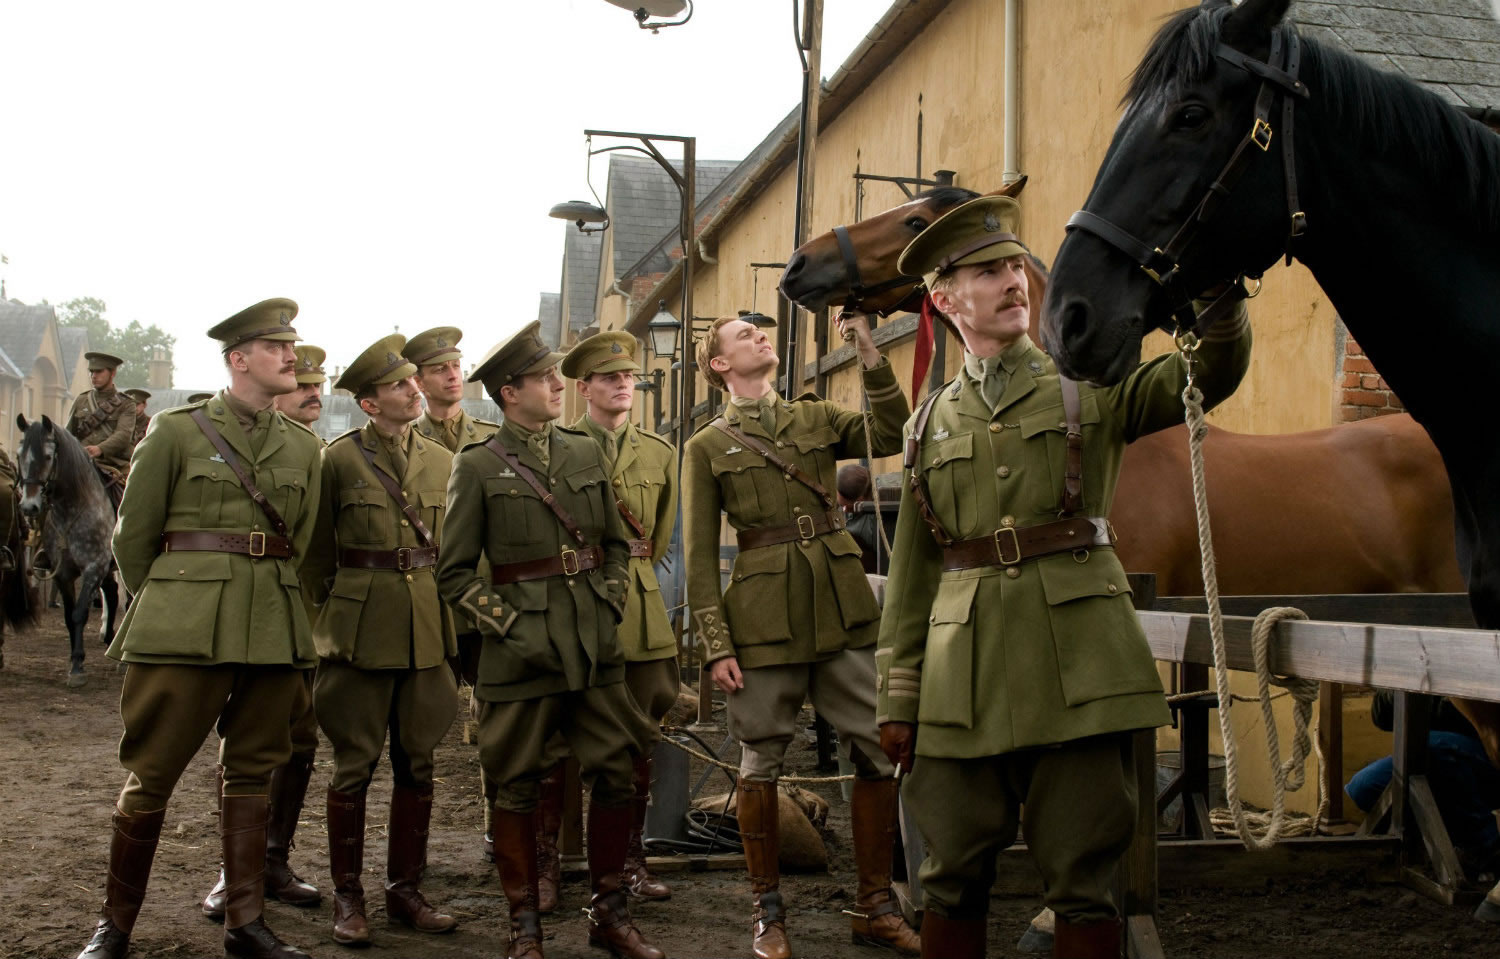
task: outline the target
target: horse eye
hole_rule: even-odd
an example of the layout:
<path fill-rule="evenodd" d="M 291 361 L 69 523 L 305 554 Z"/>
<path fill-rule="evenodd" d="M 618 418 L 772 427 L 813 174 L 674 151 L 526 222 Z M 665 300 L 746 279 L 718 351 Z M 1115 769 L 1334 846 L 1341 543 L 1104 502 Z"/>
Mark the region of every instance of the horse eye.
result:
<path fill-rule="evenodd" d="M 1172 118 L 1171 123 L 1172 129 L 1178 131 L 1188 131 L 1195 130 L 1203 126 L 1209 120 L 1209 111 L 1201 105 L 1190 104 L 1178 110 Z"/>
<path fill-rule="evenodd" d="M 906 225 L 914 231 L 919 232 L 924 231 L 929 224 L 922 217 L 914 216 L 906 221 Z"/>

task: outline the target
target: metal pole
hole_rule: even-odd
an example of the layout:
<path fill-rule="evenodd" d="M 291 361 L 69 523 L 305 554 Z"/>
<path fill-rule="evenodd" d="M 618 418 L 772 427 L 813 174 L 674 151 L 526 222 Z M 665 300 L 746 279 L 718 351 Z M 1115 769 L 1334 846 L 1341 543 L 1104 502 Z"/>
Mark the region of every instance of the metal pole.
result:
<path fill-rule="evenodd" d="M 805 242 L 810 225 L 813 200 L 813 172 L 821 87 L 821 31 L 823 15 L 823 0 L 804 0 L 803 15 L 799 36 L 799 52 L 803 65 L 802 99 L 800 112 L 793 249 L 799 248 Z M 799 336 L 799 330 L 811 322 L 794 309 L 791 314 L 787 338 L 787 356 L 783 357 L 787 399 L 800 393 L 803 372 L 802 343 L 806 332 Z"/>

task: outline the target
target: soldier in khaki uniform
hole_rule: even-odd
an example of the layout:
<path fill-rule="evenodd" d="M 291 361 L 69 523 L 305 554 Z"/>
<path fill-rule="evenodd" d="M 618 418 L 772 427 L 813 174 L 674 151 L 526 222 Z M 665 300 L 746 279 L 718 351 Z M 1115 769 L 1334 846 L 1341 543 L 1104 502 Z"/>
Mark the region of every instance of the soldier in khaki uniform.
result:
<path fill-rule="evenodd" d="M 361 877 L 365 829 L 366 792 L 387 739 L 394 784 L 390 807 L 385 895 L 387 915 L 423 932 L 444 933 L 455 929 L 457 920 L 431 907 L 420 892 L 433 798 L 433 752 L 456 717 L 457 687 L 445 660 L 455 652 L 452 616 L 438 594 L 435 572 L 444 522 L 445 490 L 453 455 L 410 429 L 421 412 L 421 398 L 413 378 L 415 367 L 400 354 L 406 338 L 395 333 L 372 344 L 352 362 L 335 386 L 352 392 L 371 422 L 330 442 L 322 457 L 323 490 L 317 539 L 304 569 L 304 581 L 320 609 L 314 628 L 320 662 L 313 695 L 318 722 L 334 748 L 334 769 L 326 800 L 334 899 L 333 938 L 343 945 L 364 945 L 370 941 Z"/>
<path fill-rule="evenodd" d="M 438 327 L 416 334 L 407 341 L 403 354 L 418 368 L 417 383 L 425 399 L 427 408 L 414 427 L 422 435 L 443 445 L 455 455 L 463 446 L 486 439 L 500 428 L 498 424 L 472 417 L 462 408 L 464 382 L 461 367 L 462 354 L 458 347 L 463 332 L 455 327 Z"/>
<path fill-rule="evenodd" d="M 309 783 L 318 740 L 318 730 L 312 700 L 314 669 L 302 672 L 304 687 L 295 704 L 291 724 L 292 755 L 287 763 L 277 767 L 270 777 L 265 876 L 265 896 L 296 906 L 311 907 L 321 903 L 320 891 L 296 875 L 289 866 L 289 854 Z M 321 403 L 306 401 L 310 394 L 315 400 L 325 379 L 321 364 L 325 356 L 323 349 L 305 344 L 294 347 L 297 390 L 276 396 L 272 406 L 287 419 L 310 429 L 319 417 Z M 205 916 L 220 923 L 224 918 L 226 879 L 222 867 L 217 882 L 200 904 Z M 304 602 L 311 620 L 317 613 L 305 593 Z M 224 768 L 222 757 L 216 771 L 221 785 Z"/>
<path fill-rule="evenodd" d="M 122 392 L 135 402 L 135 423 L 132 435 L 132 450 L 144 437 L 145 433 L 149 426 L 150 418 L 146 413 L 146 406 L 152 395 L 144 389 L 133 388 Z"/>
<path fill-rule="evenodd" d="M 925 277 L 934 305 L 955 324 L 966 345 L 964 370 L 933 394 L 908 424 L 908 467 L 881 629 L 879 701 L 883 747 L 909 773 L 904 791 L 929 846 L 921 877 L 926 899 L 923 956 L 969 959 L 985 955 L 985 919 L 997 852 L 1014 841 L 1019 823 L 1044 879 L 1046 902 L 1057 913 L 1054 955 L 1071 959 L 1120 956 L 1121 925 L 1111 891 L 1117 862 L 1130 843 L 1137 801 L 1128 731 L 1161 725 L 1169 719 L 1155 665 L 1137 620 L 1107 520 L 1125 443 L 1181 421 L 1185 366 L 1176 352 L 1153 359 L 1114 388 L 1069 384 L 1029 338 L 1025 249 L 1014 235 L 1020 208 L 1013 198 L 979 197 L 945 215 L 919 236 L 898 261 L 902 272 Z M 1204 333 L 1197 382 L 1210 406 L 1230 395 L 1247 368 L 1250 338 L 1243 306 Z M 1068 453 L 1072 433 L 1081 433 L 1081 453 Z"/>
<path fill-rule="evenodd" d="M 121 694 L 121 762 L 130 774 L 117 802 L 103 917 L 80 959 L 122 959 L 140 908 L 168 799 L 180 775 L 212 728 L 223 736 L 222 841 L 227 890 L 224 948 L 227 956 L 293 959 L 306 955 L 279 941 L 262 919 L 268 778 L 290 755 L 289 721 L 306 671 L 317 657 L 298 582 L 298 570 L 313 537 L 320 482 L 317 441 L 271 408 L 274 396 L 293 390 L 294 301 L 273 298 L 244 310 L 208 331 L 222 343 L 231 387 L 198 404 L 162 412 L 134 455 L 134 481 L 127 485 L 112 543 L 122 581 L 135 596 L 108 654 L 130 665 Z M 252 488 L 263 494 L 269 509 L 252 499 Z"/>
<path fill-rule="evenodd" d="M 479 737 L 482 772 L 494 785 L 494 856 L 512 919 L 507 959 L 542 959 L 535 818 L 540 780 L 553 762 L 548 743 L 561 732 L 592 790 L 586 835 L 592 895 L 588 916 L 590 942 L 623 959 L 664 959 L 664 954 L 645 940 L 629 916 L 623 872 L 635 794 L 632 765 L 655 735 L 624 684 L 625 658 L 615 630 L 625 610 L 629 565 L 628 531 L 617 509 L 606 455 L 588 434 L 556 426 L 565 386 L 555 367 L 562 357 L 543 344 L 535 321 L 492 350 L 473 372 L 505 412 L 505 426 L 487 441 L 465 447 L 456 458 L 448 489 L 449 533 L 438 573 L 443 596 L 477 621 L 484 634 L 476 690 L 481 706 Z M 488 577 L 478 571 L 483 557 L 492 564 Z"/>
<path fill-rule="evenodd" d="M 10 543 L 12 535 L 15 531 L 16 517 L 16 499 L 15 484 L 17 477 L 16 467 L 6 452 L 0 448 L 0 570 L 14 570 L 19 564 L 18 549 L 13 549 Z M 0 656 L 0 665 L 3 665 L 3 656 Z M 0 637 L 1 645 L 4 637 Z"/>
<path fill-rule="evenodd" d="M 605 452 L 618 507 L 629 528 L 631 555 L 624 616 L 617 633 L 626 660 L 625 683 L 638 707 L 657 727 L 676 701 L 680 686 L 675 639 L 655 573 L 654 562 L 663 556 L 671 540 L 677 512 L 677 459 L 674 447 L 659 435 L 638 429 L 628 421 L 637 394 L 636 385 L 638 341 L 632 334 L 617 331 L 602 333 L 584 339 L 569 352 L 560 367 L 564 377 L 573 378 L 588 407 L 572 428 L 590 434 Z M 643 752 L 635 761 L 636 798 L 625 871 L 632 893 L 644 899 L 658 900 L 670 897 L 670 888 L 648 870 L 642 836 L 651 786 L 651 753 Z M 557 854 L 556 836 L 562 813 L 560 788 L 552 817 L 544 807 L 541 832 L 554 858 Z M 550 864 L 544 860 L 541 869 L 545 876 Z"/>
<path fill-rule="evenodd" d="M 920 940 L 904 920 L 889 886 L 898 789 L 876 731 L 873 651 L 881 612 L 861 566 L 861 550 L 847 531 L 834 494 L 836 462 L 843 458 L 890 455 L 900 448 L 900 425 L 910 411 L 890 366 L 874 345 L 865 316 L 841 319 L 841 327 L 853 335 L 872 412 L 868 442 L 863 415 L 809 395 L 790 403 L 779 398 L 770 384 L 780 361 L 766 333 L 742 318 L 716 319 L 698 344 L 697 364 L 713 387 L 727 390 L 731 399 L 722 416 L 689 439 L 684 454 L 684 513 L 688 598 L 711 678 L 728 696 L 728 729 L 742 744 L 738 813 L 754 898 L 752 952 L 759 959 L 791 957 L 779 884 L 777 780 L 806 699 L 838 730 L 841 751 L 856 767 L 851 813 L 858 883 L 851 919 L 855 940 L 915 956 Z M 720 515 L 726 513 L 739 547 L 728 589 L 721 595 L 719 569 Z"/>
<path fill-rule="evenodd" d="M 103 352 L 88 352 L 83 355 L 88 364 L 93 388 L 75 398 L 67 425 L 68 431 L 84 445 L 85 449 L 111 481 L 107 486 L 112 502 L 118 505 L 135 442 L 136 404 L 131 397 L 115 389 L 114 383 L 117 370 L 124 360 Z"/>

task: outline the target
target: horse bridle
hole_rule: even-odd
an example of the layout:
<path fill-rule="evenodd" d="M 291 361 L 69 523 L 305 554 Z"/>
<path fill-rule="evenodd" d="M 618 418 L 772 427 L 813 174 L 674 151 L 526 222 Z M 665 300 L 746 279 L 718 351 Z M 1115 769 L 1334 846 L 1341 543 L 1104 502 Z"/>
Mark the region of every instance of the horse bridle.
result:
<path fill-rule="evenodd" d="M 864 285 L 853 244 L 848 235 L 847 225 L 834 226 L 833 231 L 849 281 L 849 293 L 843 305 L 843 312 L 868 314 L 873 313 L 883 318 L 897 311 L 915 311 L 919 307 L 906 306 L 920 295 L 921 278 L 899 274 L 885 281 L 869 286 Z M 913 293 L 885 310 L 871 310 L 864 307 L 867 298 L 905 285 L 914 285 L 918 287 Z"/>
<path fill-rule="evenodd" d="M 1083 229 L 1128 256 L 1168 294 L 1177 335 L 1194 334 L 1211 324 L 1238 302 L 1259 292 L 1259 275 L 1242 273 L 1200 314 L 1195 313 L 1191 302 L 1201 291 L 1184 288 L 1179 264 L 1198 232 L 1232 191 L 1255 155 L 1268 152 L 1274 133 L 1269 119 L 1278 97 L 1281 101 L 1281 144 L 1290 226 L 1286 257 L 1291 260 L 1290 242 L 1306 231 L 1306 217 L 1299 204 L 1293 136 L 1294 97 L 1309 99 L 1309 89 L 1297 76 L 1300 63 L 1300 43 L 1295 29 L 1281 25 L 1273 30 L 1268 61 L 1258 61 L 1221 42 L 1215 52 L 1217 58 L 1262 79 L 1255 103 L 1253 125 L 1209 187 L 1196 208 L 1164 248 L 1148 244 L 1108 220 L 1085 209 L 1074 213 L 1066 225 L 1067 230 Z M 1246 276 L 1257 282 L 1253 292 L 1245 287 Z"/>

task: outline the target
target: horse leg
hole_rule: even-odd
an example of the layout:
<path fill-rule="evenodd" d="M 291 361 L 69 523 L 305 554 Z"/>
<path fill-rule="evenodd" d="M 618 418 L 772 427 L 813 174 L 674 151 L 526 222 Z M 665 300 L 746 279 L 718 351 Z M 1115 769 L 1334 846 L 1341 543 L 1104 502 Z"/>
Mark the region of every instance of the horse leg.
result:
<path fill-rule="evenodd" d="M 75 583 L 71 580 L 60 580 L 58 584 L 65 622 L 68 626 L 70 649 L 70 667 L 67 683 L 68 687 L 76 688 L 85 685 L 83 629 L 88 613 L 87 601 L 80 603 L 75 591 Z M 80 622 L 79 611 L 82 615 Z"/>
<path fill-rule="evenodd" d="M 119 611 L 119 590 L 117 581 L 112 571 L 106 573 L 101 583 L 104 600 L 101 629 L 101 643 L 107 647 L 112 643 L 117 623 L 117 615 Z"/>

